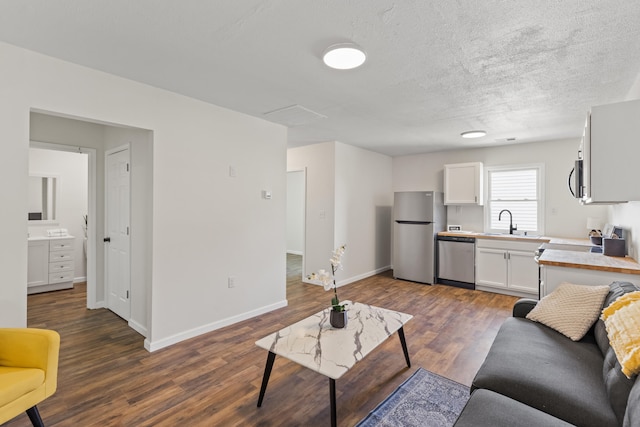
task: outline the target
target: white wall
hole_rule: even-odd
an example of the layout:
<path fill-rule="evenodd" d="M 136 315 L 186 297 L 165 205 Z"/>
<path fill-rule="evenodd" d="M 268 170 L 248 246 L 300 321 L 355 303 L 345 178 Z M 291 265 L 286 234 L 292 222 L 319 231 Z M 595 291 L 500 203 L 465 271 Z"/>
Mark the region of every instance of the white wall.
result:
<path fill-rule="evenodd" d="M 490 166 L 541 163 L 545 164 L 545 235 L 559 237 L 587 238 L 586 222 L 588 217 L 608 218 L 608 209 L 604 206 L 582 206 L 570 194 L 567 188 L 568 175 L 576 158 L 579 139 L 569 139 L 536 143 L 442 152 L 393 158 L 393 179 L 394 191 L 427 190 L 443 191 L 443 164 L 481 161 L 485 167 Z M 448 223 L 461 224 L 463 228 L 472 231 L 483 231 L 483 207 L 473 206 L 452 207 L 447 208 Z"/>
<path fill-rule="evenodd" d="M 287 174 L 287 252 L 298 255 L 303 255 L 304 248 L 305 206 L 305 171 L 289 171 Z"/>
<path fill-rule="evenodd" d="M 0 191 L 5 199 L 0 214 L 0 239 L 5 243 L 0 251 L 0 268 L 4 273 L 0 298 L 0 326 L 25 326 L 26 320 L 27 225 L 25 220 L 28 160 L 30 110 L 50 111 L 75 117 L 151 130 L 153 134 L 153 209 L 150 325 L 145 347 L 153 350 L 263 312 L 286 305 L 285 237 L 286 193 L 286 128 L 186 97 L 0 43 L 0 67 L 4 71 L 0 84 L 0 138 L 3 142 L 3 155 L 0 159 Z M 271 201 L 260 198 L 263 188 L 274 193 Z M 236 288 L 228 288 L 226 279 L 235 276 Z M 236 167 L 237 177 L 231 178 L 228 173 L 230 164 Z"/>
<path fill-rule="evenodd" d="M 335 220 L 335 246 L 345 243 L 347 247 L 343 261 L 344 270 L 340 272 L 338 277 L 345 281 L 351 281 L 370 276 L 389 269 L 391 261 L 391 237 L 393 194 L 392 187 L 392 157 L 340 143 L 336 143 Z"/>
<path fill-rule="evenodd" d="M 88 197 L 88 156 L 85 154 L 34 148 L 30 148 L 29 153 L 29 174 L 42 174 L 58 177 L 57 218 L 54 223 L 44 223 L 30 222 L 28 228 L 30 236 L 46 236 L 47 230 L 57 228 L 66 228 L 70 234 L 75 237 L 74 258 L 75 269 L 73 278 L 76 282 L 86 280 L 86 260 L 83 247 L 84 235 L 84 224 L 83 215 L 87 215 Z"/>
<path fill-rule="evenodd" d="M 337 281 L 342 285 L 387 270 L 390 265 L 390 239 L 392 192 L 392 163 L 390 157 L 337 142 L 326 142 L 287 150 L 287 170 L 307 169 L 307 202 L 306 211 L 305 274 L 322 269 L 330 269 L 329 259 L 334 248 L 342 244 L 347 244 L 347 250 L 343 259 L 344 269 L 337 273 Z"/>

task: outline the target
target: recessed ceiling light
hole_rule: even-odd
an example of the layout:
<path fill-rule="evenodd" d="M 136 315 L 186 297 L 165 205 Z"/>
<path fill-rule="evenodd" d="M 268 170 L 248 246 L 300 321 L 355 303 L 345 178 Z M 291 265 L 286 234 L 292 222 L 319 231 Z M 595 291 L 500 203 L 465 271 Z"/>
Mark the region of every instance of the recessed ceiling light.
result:
<path fill-rule="evenodd" d="M 345 70 L 357 68 L 363 64 L 366 59 L 366 54 L 360 47 L 352 43 L 341 43 L 330 46 L 323 54 L 323 61 L 328 66 L 335 69 Z"/>
<path fill-rule="evenodd" d="M 480 130 L 472 130 L 474 131 L 469 131 L 461 133 L 462 138 L 478 138 L 486 136 L 486 131 Z"/>

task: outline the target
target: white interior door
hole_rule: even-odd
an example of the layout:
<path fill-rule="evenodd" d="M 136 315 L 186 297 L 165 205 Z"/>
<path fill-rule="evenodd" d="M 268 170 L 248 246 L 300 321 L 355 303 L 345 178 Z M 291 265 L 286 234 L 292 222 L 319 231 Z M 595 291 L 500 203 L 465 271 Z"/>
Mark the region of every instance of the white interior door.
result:
<path fill-rule="evenodd" d="M 130 319 L 130 155 L 128 147 L 117 151 L 107 152 L 106 167 L 106 205 L 105 266 L 107 297 L 108 308 L 119 316 L 126 320 Z"/>

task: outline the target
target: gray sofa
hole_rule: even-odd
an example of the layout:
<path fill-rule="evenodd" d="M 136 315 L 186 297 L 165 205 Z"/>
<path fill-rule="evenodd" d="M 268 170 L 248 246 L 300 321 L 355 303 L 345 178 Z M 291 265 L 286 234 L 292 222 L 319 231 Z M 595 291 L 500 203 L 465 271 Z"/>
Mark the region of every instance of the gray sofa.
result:
<path fill-rule="evenodd" d="M 589 426 L 598 427 L 619 426 L 630 427 L 640 426 L 640 382 L 636 378 L 628 379 L 622 373 L 614 352 L 609 344 L 603 320 L 598 320 L 582 340 L 575 342 L 552 329 L 524 318 L 538 301 L 525 299 L 517 302 L 513 310 L 513 317 L 507 319 L 501 327 L 483 364 L 473 380 L 470 399 L 455 424 L 456 427 L 487 426 L 531 427 L 536 426 Z M 625 293 L 638 290 L 633 284 L 625 282 L 613 282 L 604 304 L 604 308 Z"/>

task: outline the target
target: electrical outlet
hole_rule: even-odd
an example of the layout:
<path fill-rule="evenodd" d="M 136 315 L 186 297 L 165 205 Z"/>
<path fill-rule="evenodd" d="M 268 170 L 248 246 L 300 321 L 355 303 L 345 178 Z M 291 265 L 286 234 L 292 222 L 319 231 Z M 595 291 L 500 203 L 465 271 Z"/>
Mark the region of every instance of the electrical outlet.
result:
<path fill-rule="evenodd" d="M 235 286 L 235 277 L 228 277 L 228 288 L 234 288 Z"/>

